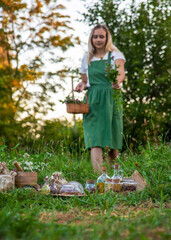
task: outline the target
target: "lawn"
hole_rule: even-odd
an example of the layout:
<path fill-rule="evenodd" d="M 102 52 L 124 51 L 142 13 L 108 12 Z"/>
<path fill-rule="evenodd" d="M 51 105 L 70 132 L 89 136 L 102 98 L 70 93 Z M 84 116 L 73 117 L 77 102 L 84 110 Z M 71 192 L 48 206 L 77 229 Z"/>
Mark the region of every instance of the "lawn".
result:
<path fill-rule="evenodd" d="M 0 239 L 86 239 L 143 239 L 167 239 L 171 238 L 170 224 L 171 220 L 171 157 L 171 152 L 170 143 L 161 143 L 157 145 L 149 143 L 146 147 L 140 147 L 137 153 L 132 153 L 129 149 L 121 154 L 118 160 L 125 176 L 130 176 L 136 168 L 145 179 L 147 183 L 147 187 L 142 191 L 118 193 L 113 193 L 109 192 L 102 195 L 96 193 L 80 197 L 56 197 L 49 195 L 41 194 L 32 190 L 20 188 L 10 191 L 0 193 Z M 89 153 L 81 149 L 78 155 L 61 146 L 60 151 L 55 152 L 51 149 L 42 149 L 42 151 L 35 154 L 19 150 L 17 146 L 8 152 L 5 144 L 1 144 L 0 149 L 0 161 L 6 162 L 10 170 L 14 169 L 13 161 L 18 161 L 25 171 L 38 171 L 38 184 L 42 185 L 45 176 L 51 176 L 54 171 L 61 171 L 66 180 L 74 180 L 79 182 L 84 185 L 87 179 L 97 179 L 98 175 L 93 172 L 89 157 Z M 109 177 L 113 175 L 113 169 L 108 168 Z M 108 166 L 106 159 L 104 159 L 104 165 Z"/>

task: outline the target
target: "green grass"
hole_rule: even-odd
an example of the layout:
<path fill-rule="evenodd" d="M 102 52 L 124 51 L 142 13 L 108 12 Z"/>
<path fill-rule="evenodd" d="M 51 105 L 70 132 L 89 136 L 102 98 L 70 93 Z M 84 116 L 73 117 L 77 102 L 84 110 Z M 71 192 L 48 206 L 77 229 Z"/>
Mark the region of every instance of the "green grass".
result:
<path fill-rule="evenodd" d="M 147 186 L 142 192 L 118 193 L 106 193 L 102 195 L 97 194 L 89 195 L 82 197 L 63 198 L 59 197 L 48 196 L 28 190 L 22 188 L 7 192 L 0 192 L 0 239 L 85 239 L 135 239 L 139 240 L 152 239 L 169 239 L 171 233 L 170 230 L 171 214 L 170 210 L 171 176 L 171 151 L 170 144 L 165 143 L 161 143 L 157 146 L 149 143 L 146 147 L 141 147 L 139 154 L 134 154 L 129 151 L 122 153 L 118 160 L 124 172 L 125 176 L 130 176 L 136 168 L 140 172 L 147 182 Z M 88 152 L 81 150 L 79 154 L 73 154 L 63 147 L 57 153 L 44 151 L 38 154 L 27 154 L 16 147 L 8 152 L 4 143 L 0 147 L 0 161 L 5 161 L 11 171 L 14 167 L 12 161 L 17 160 L 26 171 L 30 169 L 38 172 L 38 184 L 42 185 L 45 176 L 50 176 L 55 171 L 59 171 L 63 172 L 63 177 L 68 180 L 76 180 L 83 184 L 89 179 L 97 179 L 98 175 L 93 172 Z M 113 170 L 108 168 L 108 175 L 113 176 Z M 104 160 L 104 166 L 108 162 Z"/>

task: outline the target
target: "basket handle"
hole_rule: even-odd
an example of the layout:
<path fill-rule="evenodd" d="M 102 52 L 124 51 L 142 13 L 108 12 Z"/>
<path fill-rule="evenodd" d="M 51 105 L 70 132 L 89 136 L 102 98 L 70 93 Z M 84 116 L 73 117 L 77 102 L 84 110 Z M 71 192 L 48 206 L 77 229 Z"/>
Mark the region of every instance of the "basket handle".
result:
<path fill-rule="evenodd" d="M 84 95 L 86 99 L 87 104 L 88 103 L 88 99 L 87 94 L 83 92 Z M 73 89 L 68 95 L 68 96 L 73 92 L 75 91 Z"/>

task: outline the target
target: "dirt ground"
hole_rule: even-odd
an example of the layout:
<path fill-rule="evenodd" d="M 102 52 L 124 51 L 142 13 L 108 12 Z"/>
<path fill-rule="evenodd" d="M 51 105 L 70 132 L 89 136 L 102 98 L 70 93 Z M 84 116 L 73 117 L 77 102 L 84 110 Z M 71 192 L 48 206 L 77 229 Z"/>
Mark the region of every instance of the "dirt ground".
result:
<path fill-rule="evenodd" d="M 97 217 L 99 216 L 98 220 L 100 224 L 100 216 L 104 216 L 107 212 L 108 211 L 100 211 L 97 209 L 91 210 L 93 211 L 81 210 L 76 208 L 72 208 L 70 211 L 66 212 L 57 211 L 49 212 L 41 212 L 39 220 L 45 222 L 54 221 L 59 224 L 77 224 L 81 225 L 93 223 L 95 218 L 97 223 Z M 125 205 L 116 206 L 110 214 L 110 216 L 121 217 L 126 218 L 130 217 L 134 217 L 138 215 L 143 211 L 146 215 L 150 214 L 151 210 L 149 209 L 154 208 L 159 208 L 159 206 L 155 205 L 150 201 L 147 203 L 143 203 L 139 205 L 135 206 L 129 206 L 129 207 Z M 164 209 L 165 208 L 171 209 L 171 203 L 169 203 L 164 205 Z"/>

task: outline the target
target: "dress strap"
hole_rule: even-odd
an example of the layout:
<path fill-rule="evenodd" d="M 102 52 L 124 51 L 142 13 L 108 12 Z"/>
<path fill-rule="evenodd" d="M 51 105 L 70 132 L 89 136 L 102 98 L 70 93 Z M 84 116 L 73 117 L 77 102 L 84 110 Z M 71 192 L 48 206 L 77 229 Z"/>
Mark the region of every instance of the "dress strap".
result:
<path fill-rule="evenodd" d="M 111 52 L 108 52 L 108 62 L 110 65 L 111 61 Z"/>

